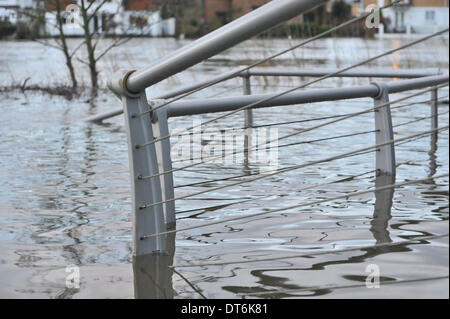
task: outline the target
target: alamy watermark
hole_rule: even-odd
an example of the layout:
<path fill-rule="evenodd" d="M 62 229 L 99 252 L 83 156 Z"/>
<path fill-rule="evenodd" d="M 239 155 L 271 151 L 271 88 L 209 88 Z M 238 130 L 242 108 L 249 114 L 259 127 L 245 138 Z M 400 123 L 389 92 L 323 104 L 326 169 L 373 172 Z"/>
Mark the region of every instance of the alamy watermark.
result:
<path fill-rule="evenodd" d="M 263 128 L 233 129 L 222 129 L 215 127 L 208 127 L 203 130 L 201 124 L 201 120 L 194 120 L 192 133 L 187 133 L 183 130 L 178 135 L 176 132 L 172 133 L 171 144 L 171 154 L 173 162 L 180 162 L 199 163 L 203 162 L 219 164 L 254 164 L 263 172 L 274 170 L 278 169 L 278 128 Z"/>
<path fill-rule="evenodd" d="M 79 28 L 81 27 L 80 22 L 80 8 L 75 4 L 70 4 L 66 6 L 65 13 L 66 11 L 65 24 L 70 28 Z"/>
<path fill-rule="evenodd" d="M 380 18 L 381 14 L 379 5 L 372 4 L 367 6 L 365 11 L 371 13 L 366 17 L 365 24 L 368 29 L 378 28 L 380 27 Z"/>
<path fill-rule="evenodd" d="M 380 288 L 380 269 L 378 265 L 374 264 L 370 264 L 366 266 L 365 272 L 370 274 L 366 277 L 366 287 L 370 289 L 376 288 Z"/>
<path fill-rule="evenodd" d="M 67 289 L 79 289 L 80 287 L 80 268 L 76 265 L 68 265 L 65 270 L 66 273 L 70 273 L 66 276 L 65 284 Z"/>
<path fill-rule="evenodd" d="M 65 19 L 65 23 L 68 27 L 73 28 L 77 28 L 81 27 L 80 24 L 80 9 L 78 5 L 74 4 L 69 4 L 65 9 L 66 15 Z M 380 22 L 381 11 L 379 6 L 375 4 L 371 4 L 366 7 L 365 11 L 370 13 L 366 18 L 365 23 L 366 27 L 370 29 L 375 28 L 379 28 Z"/>

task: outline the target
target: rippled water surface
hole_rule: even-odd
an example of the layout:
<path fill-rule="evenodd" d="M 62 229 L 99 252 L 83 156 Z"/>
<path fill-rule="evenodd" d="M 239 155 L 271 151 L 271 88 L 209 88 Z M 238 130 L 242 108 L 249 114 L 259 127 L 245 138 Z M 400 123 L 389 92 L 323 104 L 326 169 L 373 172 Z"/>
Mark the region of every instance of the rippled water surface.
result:
<path fill-rule="evenodd" d="M 40 92 L 3 91 L 0 106 L 0 297 L 25 298 L 106 298 L 163 297 L 186 298 L 298 297 L 353 298 L 378 297 L 448 297 L 448 279 L 394 284 L 378 289 L 365 289 L 366 267 L 372 263 L 380 267 L 380 281 L 398 281 L 443 276 L 449 274 L 448 237 L 386 247 L 287 259 L 283 257 L 310 252 L 316 252 L 407 240 L 418 237 L 448 233 L 448 178 L 441 178 L 388 191 L 352 197 L 183 232 L 168 239 L 175 255 L 141 260 L 132 264 L 131 205 L 126 134 L 122 115 L 101 125 L 87 123 L 82 120 L 88 116 L 120 106 L 119 101 L 105 89 L 95 99 L 85 95 L 70 100 Z M 366 189 L 375 185 L 375 154 L 371 152 L 296 170 L 250 183 L 211 192 L 176 202 L 179 228 L 304 203 Z M 325 39 L 278 58 L 263 67 L 305 68 L 344 67 L 406 43 L 406 39 L 365 40 L 359 39 Z M 31 42 L 3 42 L 0 54 L 0 80 L 2 85 L 21 83 L 29 77 L 28 84 L 52 85 L 65 80 L 65 70 L 58 52 Z M 159 94 L 184 84 L 218 74 L 238 65 L 245 65 L 291 45 L 290 40 L 260 40 L 247 42 L 149 89 L 148 95 Z M 428 136 L 396 146 L 397 182 L 448 173 L 448 131 L 442 131 L 435 140 Z M 117 70 L 143 66 L 185 44 L 169 39 L 137 39 L 114 51 L 100 63 L 102 83 Z M 321 159 L 375 144 L 374 133 L 366 133 L 349 137 L 279 148 L 279 167 L 285 167 Z M 355 112 L 373 106 L 370 98 L 255 110 L 255 125 Z M 448 39 L 436 39 L 371 63 L 372 68 L 440 68 L 448 72 Z M 208 163 L 175 173 L 175 185 L 259 172 L 259 165 Z M 374 130 L 373 112 L 286 139 L 280 145 Z M 430 128 L 430 111 L 427 102 L 392 110 L 395 136 L 401 138 Z M 306 78 L 252 78 L 252 93 L 277 92 L 310 80 Z M 193 98 L 242 95 L 241 79 L 233 79 L 197 94 Z M 364 85 L 375 79 L 330 79 L 311 86 L 317 88 Z M 81 289 L 66 289 L 66 265 L 80 265 Z M 231 183 L 226 181 L 176 188 L 176 195 L 180 196 Z M 439 90 L 439 95 L 444 102 L 439 105 L 439 126 L 448 125 L 448 87 Z M 170 129 L 192 126 L 194 119 L 209 119 L 216 115 L 169 119 Z M 243 114 L 236 114 L 212 126 L 219 130 L 243 125 Z M 277 126 L 279 137 L 321 122 Z M 160 265 L 160 287 L 155 289 L 150 280 L 156 264 Z M 77 66 L 82 82 L 88 83 L 88 74 L 81 64 Z M 429 93 L 395 105 L 430 99 Z M 247 260 L 267 258 L 272 260 L 254 263 Z M 191 266 L 172 269 L 164 267 L 171 263 L 176 266 Z M 392 101 L 410 93 L 391 95 Z M 218 263 L 212 266 L 194 266 L 207 263 Z M 350 284 L 363 286 L 342 289 Z M 187 163 L 174 163 L 178 168 Z M 69 43 L 76 47 L 77 39 Z"/>

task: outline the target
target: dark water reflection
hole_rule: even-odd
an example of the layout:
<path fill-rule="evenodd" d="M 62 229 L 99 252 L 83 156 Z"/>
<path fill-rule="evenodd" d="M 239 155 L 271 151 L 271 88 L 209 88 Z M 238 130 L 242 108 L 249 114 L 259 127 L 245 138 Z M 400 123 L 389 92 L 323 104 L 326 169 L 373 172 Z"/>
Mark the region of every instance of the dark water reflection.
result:
<path fill-rule="evenodd" d="M 170 234 L 166 236 L 168 250 L 167 254 L 160 254 L 141 256 L 133 258 L 134 286 L 134 296 L 138 299 L 171 299 L 174 297 L 172 280 L 173 272 L 173 261 L 175 250 L 175 234 Z"/>
<path fill-rule="evenodd" d="M 362 253 L 349 257 L 339 258 L 329 261 L 314 263 L 309 267 L 299 268 L 291 267 L 287 268 L 251 269 L 249 271 L 259 285 L 254 287 L 248 286 L 222 286 L 223 289 L 237 295 L 245 296 L 259 293 L 266 298 L 307 297 L 318 297 L 333 293 L 332 289 L 319 289 L 315 288 L 309 292 L 307 291 L 310 286 L 304 286 L 296 284 L 289 284 L 286 279 L 295 271 L 303 272 L 324 270 L 328 267 L 336 265 L 361 264 L 382 254 L 402 253 L 412 251 L 409 244 L 401 244 L 399 245 L 360 249 Z M 133 259 L 135 298 L 166 299 L 174 298 L 174 290 L 172 280 L 174 272 L 184 280 L 201 297 L 206 298 L 196 286 L 178 272 L 172 263 L 175 251 L 175 234 L 170 234 L 167 238 L 169 249 L 169 254 L 149 255 Z M 370 229 L 376 244 L 393 242 L 389 234 L 389 224 L 394 193 L 394 188 L 375 192 L 375 201 L 373 217 L 370 222 Z M 378 175 L 374 181 L 377 188 L 396 183 L 394 175 Z M 365 283 L 367 276 L 355 275 L 343 275 L 342 278 L 354 282 Z M 404 236 L 405 239 L 419 238 L 413 245 L 428 245 L 430 241 L 420 240 L 421 235 L 431 235 L 425 232 L 419 236 Z M 395 281 L 396 277 L 380 276 L 379 281 Z M 297 290 L 302 288 L 304 293 L 282 293 L 286 290 Z M 277 272 L 280 276 L 272 276 L 272 272 Z M 407 224 L 415 224 L 420 223 L 411 221 Z M 284 271 L 288 274 L 283 276 Z M 435 142 L 436 138 L 431 140 Z"/>

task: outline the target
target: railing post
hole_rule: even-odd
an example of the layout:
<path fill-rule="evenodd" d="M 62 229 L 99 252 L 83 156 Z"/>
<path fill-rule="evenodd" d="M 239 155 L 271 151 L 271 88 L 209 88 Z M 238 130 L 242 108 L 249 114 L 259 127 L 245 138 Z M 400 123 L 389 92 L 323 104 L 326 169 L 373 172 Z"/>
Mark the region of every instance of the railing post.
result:
<path fill-rule="evenodd" d="M 393 130 L 391 112 L 389 101 L 389 90 L 387 85 L 383 83 L 374 83 L 379 89 L 379 94 L 374 99 L 374 106 L 377 107 L 383 105 L 375 110 L 376 144 L 380 144 L 394 140 L 393 139 Z M 378 175 L 395 175 L 396 171 L 395 152 L 394 144 L 388 144 L 390 145 L 381 146 L 376 153 L 376 167 Z"/>
<path fill-rule="evenodd" d="M 436 86 L 431 92 L 431 129 L 436 129 L 438 126 L 438 89 Z"/>
<path fill-rule="evenodd" d="M 155 143 L 159 171 L 166 174 L 161 175 L 160 179 L 163 201 L 167 201 L 163 205 L 166 227 L 169 228 L 175 228 L 176 219 L 175 218 L 175 201 L 170 199 L 175 198 L 174 191 L 174 187 L 172 169 L 170 138 L 166 138 L 161 141 Z M 152 124 L 153 132 L 155 137 L 164 137 L 169 136 L 168 119 L 166 106 L 158 109 L 152 115 Z M 162 100 L 149 101 L 154 109 L 163 102 Z"/>
<path fill-rule="evenodd" d="M 145 91 L 140 94 L 135 96 L 123 96 L 122 100 L 124 107 L 124 111 L 128 141 L 129 157 L 132 186 L 133 218 L 133 238 L 134 244 L 133 255 L 138 256 L 160 252 L 166 252 L 167 249 L 165 236 L 157 236 L 144 239 L 142 237 L 148 235 L 166 231 L 163 208 L 162 204 L 152 205 L 147 204 L 160 203 L 162 200 L 160 177 L 142 178 L 144 176 L 151 176 L 159 173 L 158 159 L 155 144 L 142 147 L 137 146 L 153 140 L 154 135 L 150 113 L 139 115 L 140 113 L 148 111 L 151 108 L 146 99 Z"/>
<path fill-rule="evenodd" d="M 245 114 L 245 122 L 244 124 L 246 129 L 249 128 L 253 127 L 253 111 L 251 108 L 244 110 Z M 251 89 L 251 84 L 250 75 L 246 74 L 248 75 L 243 76 L 243 89 L 244 95 L 250 95 L 252 94 Z"/>
<path fill-rule="evenodd" d="M 245 164 L 248 165 L 249 161 L 249 153 L 248 149 L 252 146 L 252 135 L 253 119 L 253 109 L 249 108 L 244 111 L 244 126 L 245 130 L 244 143 L 244 154 Z M 251 95 L 251 85 L 250 74 L 246 73 L 243 77 L 243 91 L 244 95 Z"/>

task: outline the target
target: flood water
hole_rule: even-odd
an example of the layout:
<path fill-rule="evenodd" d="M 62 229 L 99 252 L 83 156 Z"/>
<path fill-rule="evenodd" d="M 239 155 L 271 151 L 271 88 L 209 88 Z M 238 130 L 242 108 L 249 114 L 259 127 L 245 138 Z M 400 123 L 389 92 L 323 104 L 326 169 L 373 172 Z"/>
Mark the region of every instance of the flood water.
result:
<path fill-rule="evenodd" d="M 395 190 L 362 195 L 182 232 L 168 238 L 172 255 L 146 259 L 133 263 L 130 184 L 127 145 L 123 116 L 116 117 L 100 125 L 83 122 L 87 116 L 119 107 L 121 103 L 106 89 L 93 99 L 87 93 L 71 100 L 41 92 L 16 90 L 0 93 L 0 298 L 133 298 L 137 297 L 204 298 L 448 298 L 449 278 L 405 283 L 400 281 L 449 276 L 448 237 L 382 247 L 306 257 L 283 258 L 301 254 L 407 240 L 448 233 L 449 198 L 447 177 L 402 187 Z M 177 201 L 177 227 L 181 228 L 342 195 L 375 187 L 375 154 L 370 152 L 301 169 Z M 407 39 L 364 40 L 364 39 L 322 39 L 262 66 L 307 69 L 344 67 L 412 41 Z M 0 87 L 22 82 L 50 86 L 67 81 L 63 58 L 59 52 L 36 43 L 4 41 L 0 52 Z M 292 45 L 296 41 L 260 39 L 249 41 L 147 90 L 150 96 L 250 63 Z M 447 130 L 438 134 L 438 139 L 427 136 L 396 146 L 397 182 L 446 174 L 449 170 L 448 134 Z M 99 65 L 102 86 L 117 70 L 141 67 L 187 43 L 170 39 L 135 39 L 111 52 Z M 280 168 L 322 159 L 375 144 L 374 132 L 358 135 L 279 148 L 278 159 Z M 254 111 L 255 125 L 305 119 L 359 111 L 374 106 L 371 98 L 261 109 Z M 400 69 L 421 68 L 440 68 L 448 72 L 449 38 L 438 38 L 373 62 L 367 67 Z M 258 172 L 259 165 L 207 163 L 174 174 L 175 186 Z M 392 110 L 395 139 L 430 130 L 430 113 L 428 102 Z M 373 113 L 369 113 L 283 140 L 280 145 L 374 130 Z M 311 80 L 306 78 L 254 77 L 252 81 L 252 93 L 278 92 Z M 190 98 L 242 95 L 241 79 L 233 79 L 198 93 Z M 377 79 L 347 79 L 323 80 L 310 88 L 346 87 L 367 84 Z M 399 281 L 376 289 L 365 288 L 366 267 L 373 264 L 379 268 L 381 281 Z M 66 267 L 70 265 L 80 266 L 80 289 L 66 287 Z M 439 126 L 448 125 L 448 86 L 439 90 L 439 97 L 447 102 L 439 104 Z M 192 126 L 193 120 L 214 118 L 210 115 L 169 119 L 170 130 Z M 231 183 L 223 181 L 176 189 L 176 197 Z M 236 114 L 210 126 L 219 129 L 243 126 L 243 114 Z M 320 121 L 277 126 L 279 137 L 319 123 Z M 76 64 L 81 83 L 89 85 L 88 72 L 78 60 Z M 429 100 L 431 93 L 427 93 L 396 105 Z M 391 94 L 391 101 L 410 94 Z M 109 41 L 101 40 L 100 47 L 106 47 Z M 70 45 L 75 48 L 78 40 L 70 40 Z M 247 262 L 267 258 L 273 260 Z M 187 163 L 175 163 L 175 168 Z"/>

